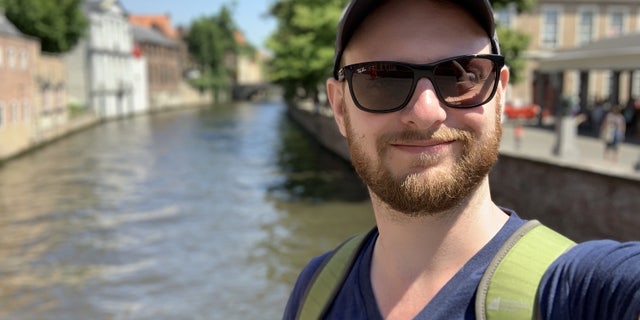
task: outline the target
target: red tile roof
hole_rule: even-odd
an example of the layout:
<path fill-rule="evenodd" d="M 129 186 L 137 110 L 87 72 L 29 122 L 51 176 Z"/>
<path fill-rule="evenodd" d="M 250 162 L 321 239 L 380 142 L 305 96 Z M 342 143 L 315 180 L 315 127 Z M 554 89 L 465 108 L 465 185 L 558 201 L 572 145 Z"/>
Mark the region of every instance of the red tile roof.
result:
<path fill-rule="evenodd" d="M 136 25 L 148 28 L 154 28 L 161 32 L 166 36 L 173 39 L 178 39 L 178 33 L 176 29 L 172 26 L 170 17 L 168 14 L 150 15 L 146 15 L 130 14 L 128 17 L 129 22 Z"/>

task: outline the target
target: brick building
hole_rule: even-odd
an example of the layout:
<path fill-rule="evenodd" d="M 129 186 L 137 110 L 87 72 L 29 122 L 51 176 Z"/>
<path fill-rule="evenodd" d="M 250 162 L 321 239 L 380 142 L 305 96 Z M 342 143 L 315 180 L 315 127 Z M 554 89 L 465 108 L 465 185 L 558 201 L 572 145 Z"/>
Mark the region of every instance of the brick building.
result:
<path fill-rule="evenodd" d="M 176 105 L 180 103 L 180 85 L 182 81 L 182 70 L 180 58 L 180 47 L 178 42 L 166 36 L 155 28 L 149 28 L 133 24 L 132 31 L 136 54 L 142 56 L 146 59 L 147 67 L 148 99 L 151 110 L 156 109 L 171 105 Z"/>
<path fill-rule="evenodd" d="M 65 128 L 65 124 L 68 122 L 69 114 L 67 99 L 66 76 L 66 64 L 63 58 L 58 55 L 45 53 L 41 53 L 38 57 L 37 68 L 35 72 L 35 90 L 36 94 L 34 98 L 37 115 L 37 119 L 35 123 L 36 133 L 39 138 L 48 138 L 49 136 L 56 135 L 60 129 Z"/>
<path fill-rule="evenodd" d="M 40 49 L 40 44 L 38 40 L 21 34 L 15 27 L 4 15 L 0 13 L 0 80 L 0 127 L 0 158 L 4 158 L 18 153 L 28 148 L 33 141 L 33 124 L 35 117 L 33 96 L 35 92 L 34 81 L 34 73 L 37 67 L 37 59 Z"/>

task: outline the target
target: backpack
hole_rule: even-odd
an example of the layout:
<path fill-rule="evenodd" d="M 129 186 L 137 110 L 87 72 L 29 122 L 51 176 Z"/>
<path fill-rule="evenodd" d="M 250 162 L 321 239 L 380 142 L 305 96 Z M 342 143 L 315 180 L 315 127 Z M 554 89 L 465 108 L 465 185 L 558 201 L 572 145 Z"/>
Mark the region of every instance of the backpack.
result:
<path fill-rule="evenodd" d="M 476 292 L 475 311 L 477 319 L 536 319 L 540 318 L 536 296 L 539 283 L 544 273 L 551 263 L 576 243 L 543 225 L 538 220 L 530 220 L 515 231 L 500 248 L 485 271 Z M 375 227 L 366 234 L 360 234 L 348 239 L 335 249 L 332 255 L 327 258 L 315 273 L 302 298 L 296 319 L 320 319 L 324 317 L 342 286 L 366 240 L 377 231 Z"/>

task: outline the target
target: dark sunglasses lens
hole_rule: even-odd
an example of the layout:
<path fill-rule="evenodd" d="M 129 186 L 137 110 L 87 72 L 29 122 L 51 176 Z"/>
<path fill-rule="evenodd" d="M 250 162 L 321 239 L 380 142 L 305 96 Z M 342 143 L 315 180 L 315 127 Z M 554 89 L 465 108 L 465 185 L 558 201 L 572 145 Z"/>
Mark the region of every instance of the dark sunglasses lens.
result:
<path fill-rule="evenodd" d="M 396 109 L 402 106 L 409 97 L 412 89 L 413 77 L 413 71 L 408 67 L 393 63 L 377 62 L 355 66 L 352 71 L 351 88 L 355 99 L 359 106 L 365 109 L 376 112 L 382 112 Z"/>
<path fill-rule="evenodd" d="M 439 63 L 434 69 L 434 82 L 441 99 L 451 107 L 470 107 L 485 103 L 491 96 L 495 88 L 496 78 L 495 64 L 491 59 L 476 57 L 464 57 Z"/>

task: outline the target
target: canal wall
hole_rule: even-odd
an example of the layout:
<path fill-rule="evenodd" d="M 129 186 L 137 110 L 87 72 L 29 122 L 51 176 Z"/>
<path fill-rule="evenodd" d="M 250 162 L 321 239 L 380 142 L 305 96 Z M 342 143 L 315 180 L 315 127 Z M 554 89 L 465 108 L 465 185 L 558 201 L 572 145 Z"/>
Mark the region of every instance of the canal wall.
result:
<path fill-rule="evenodd" d="M 315 108 L 309 104 L 297 107 L 287 106 L 289 116 L 315 138 L 326 148 L 337 154 L 344 159 L 350 161 L 349 149 L 345 139 L 340 133 L 336 123 L 328 108 Z"/>
<path fill-rule="evenodd" d="M 82 130 L 98 123 L 100 119 L 93 113 L 87 112 L 64 121 L 64 123 L 48 126 L 26 124 L 21 132 L 15 133 L 11 130 L 7 129 L 0 133 L 0 141 L 2 141 L 2 145 L 0 145 L 0 164 L 3 162 L 19 156 L 27 152 L 72 133 Z"/>
<path fill-rule="evenodd" d="M 627 176 L 600 171 L 596 168 L 574 165 L 565 161 L 555 161 L 551 158 L 543 159 L 508 153 L 501 153 L 500 158 L 490 175 L 492 195 L 496 203 L 502 206 L 513 209 L 521 216 L 528 219 L 537 219 L 577 241 L 601 238 L 611 238 L 623 241 L 640 239 L 640 178 L 633 176 Z M 343 158 L 349 160 L 348 149 L 346 142 L 339 132 L 333 118 L 323 109 L 288 107 L 288 114 L 323 145 Z"/>
<path fill-rule="evenodd" d="M 101 118 L 95 113 L 91 111 L 86 111 L 78 115 L 61 120 L 59 124 L 44 126 L 37 121 L 35 125 L 28 123 L 20 127 L 14 125 L 11 129 L 4 129 L 0 130 L 0 165 L 5 162 L 18 157 L 40 147 L 52 142 L 106 121 L 117 120 L 130 117 L 139 116 L 149 116 L 153 114 L 158 113 L 190 108 L 198 108 L 203 106 L 210 105 L 210 95 L 204 95 L 201 97 L 195 97 L 191 99 L 185 99 L 182 104 L 164 104 L 160 108 L 147 110 L 143 112 L 120 116 L 107 119 Z"/>
<path fill-rule="evenodd" d="M 537 219 L 577 241 L 582 241 L 600 238 L 612 238 L 620 240 L 640 240 L 640 181 L 632 177 L 623 177 L 542 160 L 503 154 L 502 153 L 490 176 L 492 195 L 497 204 L 516 210 L 520 216 L 529 219 Z"/>

